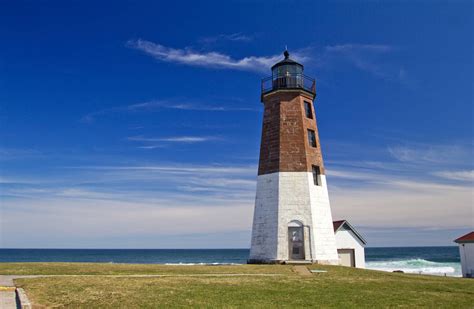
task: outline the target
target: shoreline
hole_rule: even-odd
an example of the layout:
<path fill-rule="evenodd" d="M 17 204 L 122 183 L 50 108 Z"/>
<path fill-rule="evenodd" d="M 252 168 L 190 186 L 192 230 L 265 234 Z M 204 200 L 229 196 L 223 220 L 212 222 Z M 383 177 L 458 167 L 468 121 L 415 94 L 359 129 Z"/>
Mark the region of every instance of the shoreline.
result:
<path fill-rule="evenodd" d="M 114 263 L 137 264 L 180 265 L 244 265 L 247 261 L 249 250 L 245 249 L 0 249 L 0 262 L 63 262 Z M 458 248 L 453 246 L 445 247 L 408 247 L 366 248 L 365 252 L 367 269 L 371 269 L 389 272 L 400 269 L 406 273 L 423 274 L 442 276 L 446 275 L 454 277 L 462 275 Z"/>

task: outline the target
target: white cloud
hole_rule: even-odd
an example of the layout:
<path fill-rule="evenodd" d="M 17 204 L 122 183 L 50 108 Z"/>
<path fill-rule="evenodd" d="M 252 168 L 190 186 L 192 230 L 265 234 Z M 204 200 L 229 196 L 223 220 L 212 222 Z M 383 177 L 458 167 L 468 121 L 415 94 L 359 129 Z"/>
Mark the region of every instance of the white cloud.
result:
<path fill-rule="evenodd" d="M 87 166 L 67 167 L 72 169 L 91 170 L 100 170 L 121 171 L 125 170 L 150 171 L 159 171 L 171 173 L 197 173 L 201 175 L 203 173 L 224 173 L 232 175 L 235 174 L 246 174 L 256 172 L 256 166 L 244 166 L 222 165 L 215 164 L 211 165 L 195 165 L 173 164 L 168 165 L 147 165 L 125 166 Z"/>
<path fill-rule="evenodd" d="M 206 44 L 218 42 L 216 41 L 222 41 L 243 42 L 249 42 L 253 40 L 254 36 L 244 34 L 240 32 L 236 33 L 226 34 L 221 34 L 214 36 L 205 37 L 199 40 L 201 42 Z"/>
<path fill-rule="evenodd" d="M 375 148 L 373 152 L 386 161 L 354 161 L 348 160 L 327 162 L 327 171 L 333 214 L 336 219 L 345 218 L 351 220 L 355 225 L 369 228 L 376 227 L 380 229 L 386 229 L 392 227 L 405 228 L 420 229 L 432 228 L 437 229 L 460 229 L 474 226 L 474 191 L 471 183 L 461 182 L 450 182 L 445 180 L 472 180 L 472 169 L 453 169 L 454 165 L 468 167 L 473 162 L 469 153 L 470 148 L 463 144 L 443 145 L 435 145 L 415 143 L 406 143 L 405 146 L 395 146 L 387 147 L 389 158 Z M 360 158 L 371 155 L 364 152 Z M 438 171 L 440 167 L 447 170 Z M 350 156 L 355 156 L 351 151 Z"/>
<path fill-rule="evenodd" d="M 149 150 L 153 149 L 164 148 L 167 146 L 165 145 L 159 144 L 157 145 L 153 145 L 139 146 L 136 148 L 143 149 L 151 149 Z"/>
<path fill-rule="evenodd" d="M 16 246 L 31 244 L 33 235 L 37 247 L 47 243 L 70 244 L 86 247 L 94 242 L 94 235 L 100 234 L 101 238 L 112 240 L 110 246 L 120 247 L 122 238 L 136 239 L 174 237 L 185 234 L 202 235 L 202 245 L 214 238 L 220 238 L 219 234 L 250 230 L 255 195 L 257 167 L 253 165 L 206 164 L 190 165 L 178 163 L 146 164 L 137 162 L 137 165 L 83 166 L 69 167 L 65 173 L 55 173 L 33 181 L 16 178 L 13 185 L 9 185 L 10 175 L 2 175 L 1 180 L 7 182 L 2 187 L 2 232 Z M 385 162 L 373 161 L 345 161 L 341 164 L 333 163 L 327 164 L 328 182 L 333 215 L 334 219 L 348 218 L 356 227 L 383 229 L 410 229 L 415 234 L 417 230 L 438 229 L 460 229 L 472 227 L 474 223 L 473 203 L 474 197 L 471 183 L 445 180 L 472 180 L 472 168 L 451 169 L 452 162 L 417 164 L 417 156 L 405 157 L 406 161 L 394 160 Z M 390 244 L 389 237 L 399 239 L 399 235 L 385 234 L 386 243 L 378 238 L 378 244 Z M 141 246 L 159 247 L 162 242 L 144 241 Z M 433 171 L 431 167 L 440 165 L 447 168 L 440 172 Z M 228 246 L 232 246 L 234 240 L 229 235 Z M 423 152 L 412 145 L 413 152 Z M 389 154 L 385 147 L 379 153 Z M 16 225 L 22 223 L 22 230 Z M 454 148 L 464 149 L 463 145 Z M 424 244 L 421 239 L 417 244 Z M 101 246 L 109 244 L 104 241 Z"/>
<path fill-rule="evenodd" d="M 195 143 L 206 142 L 219 139 L 217 138 L 219 137 L 211 136 L 177 136 L 167 137 L 153 138 L 149 138 L 140 136 L 137 136 L 133 137 L 128 137 L 127 139 L 131 141 L 144 142 L 159 142 L 182 143 Z M 153 145 L 154 148 L 158 145 Z"/>
<path fill-rule="evenodd" d="M 197 198 L 193 205 L 183 205 L 179 202 L 171 199 L 161 202 L 131 202 L 118 199 L 110 200 L 77 197 L 73 198 L 46 198 L 35 201 L 33 208 L 30 200 L 21 200 L 16 202 L 14 207 L 8 207 L 4 210 L 0 221 L 3 237 L 0 241 L 0 247 L 50 247 L 55 245 L 61 247 L 89 247 L 99 240 L 99 247 L 112 248 L 123 247 L 122 239 L 132 237 L 138 242 L 142 237 L 153 236 L 153 239 L 140 246 L 151 248 L 163 247 L 164 239 L 175 235 L 209 233 L 221 234 L 231 231 L 250 230 L 252 209 L 247 205 L 229 200 L 220 207 L 210 206 L 205 199 Z M 173 248 L 182 246 L 177 240 Z"/>
<path fill-rule="evenodd" d="M 151 235 L 158 240 L 143 246 L 159 246 L 161 237 L 184 234 L 214 233 L 210 237 L 217 237 L 216 234 L 250 230 L 255 192 L 256 166 L 190 165 L 171 164 L 166 165 L 116 166 L 82 166 L 72 169 L 71 173 L 79 173 L 76 177 L 76 183 L 100 183 L 100 187 L 68 184 L 61 185 L 61 180 L 45 189 L 16 190 L 16 199 L 3 199 L 2 227 L 4 235 L 12 235 L 8 238 L 16 239 L 16 246 L 30 241 L 33 234 L 38 246 L 47 245 L 51 238 L 58 240 L 58 232 L 66 239 L 81 239 L 87 245 L 96 234 L 105 239 L 118 239 L 125 237 L 140 238 Z M 445 185 L 426 180 L 417 180 L 375 172 L 333 170 L 329 167 L 328 181 L 334 219 L 346 218 L 357 226 L 377 228 L 411 228 L 418 229 L 441 228 L 464 228 L 472 226 L 474 218 L 472 204 L 473 196 L 472 187 L 464 185 Z M 343 184 L 340 180 L 347 180 L 354 185 Z M 119 247 L 120 242 L 109 245 Z"/>
<path fill-rule="evenodd" d="M 39 157 L 45 154 L 37 150 L 33 149 L 29 149 L 9 148 L 0 148 L 0 160 L 11 160 L 23 158 Z"/>
<path fill-rule="evenodd" d="M 433 175 L 443 178 L 451 180 L 466 181 L 474 181 L 474 170 L 465 170 L 463 171 L 446 171 L 434 172 Z"/>
<path fill-rule="evenodd" d="M 369 73 L 378 78 L 389 80 L 396 80 L 402 82 L 406 82 L 408 77 L 407 71 L 403 68 L 390 66 L 387 62 L 386 55 L 397 50 L 394 46 L 383 44 L 358 44 L 348 43 L 346 44 L 331 45 L 325 47 L 322 62 L 338 62 L 341 60 L 345 60 L 358 69 Z"/>
<path fill-rule="evenodd" d="M 370 181 L 376 181 L 374 180 L 381 181 L 382 179 L 386 179 L 386 177 L 376 173 L 373 173 L 350 168 L 351 169 L 343 169 L 331 168 L 333 169 L 328 169 L 326 172 L 327 176 L 333 178 L 338 178 L 347 180 Z"/>
<path fill-rule="evenodd" d="M 378 186 L 351 188 L 332 187 L 329 182 L 333 213 L 335 218 L 345 218 L 351 220 L 354 224 L 373 227 L 411 227 L 422 228 L 431 227 L 454 228 L 465 228 L 474 226 L 473 199 L 473 193 L 472 188 L 463 186 L 443 186 L 438 184 L 407 181 Z"/>
<path fill-rule="evenodd" d="M 256 166 L 200 165 L 168 164 L 164 165 L 121 166 L 80 166 L 69 168 L 67 174 L 71 175 L 73 179 L 59 177 L 49 181 L 48 186 L 25 184 L 25 188 L 7 187 L 2 190 L 2 214 L 0 218 L 1 233 L 0 246 L 21 247 L 47 247 L 54 243 L 61 247 L 90 246 L 97 241 L 97 234 L 102 239 L 112 239 L 116 242 L 110 243 L 104 240 L 99 246 L 106 247 L 122 247 L 120 239 L 129 237 L 137 240 L 150 235 L 156 240 L 141 244 L 142 247 L 159 247 L 165 243 L 160 240 L 169 236 L 186 234 L 213 233 L 218 234 L 236 231 L 246 231 L 250 229 L 255 187 Z M 181 246 L 179 239 L 175 246 Z M 244 246 L 249 246 L 246 240 Z"/>
<path fill-rule="evenodd" d="M 339 219 L 345 218 L 351 220 L 354 224 L 369 227 L 386 227 L 435 228 L 464 228 L 474 225 L 474 192 L 471 186 L 463 183 L 447 184 L 436 182 L 427 175 L 411 175 L 407 173 L 395 174 L 389 170 L 374 170 L 363 168 L 348 168 L 344 169 L 328 170 L 328 180 L 334 218 Z"/>
<path fill-rule="evenodd" d="M 181 164 L 172 165 L 126 166 L 79 166 L 72 168 L 67 168 L 70 178 L 58 177 L 47 179 L 47 184 L 20 182 L 24 185 L 7 186 L 2 189 L 1 194 L 6 209 L 22 200 L 30 201 L 30 209 L 37 209 L 36 202 L 48 199 L 60 200 L 64 201 L 64 207 L 76 200 L 88 200 L 91 205 L 95 201 L 111 201 L 154 205 L 158 207 L 162 205 L 174 205 L 174 207 L 191 207 L 195 204 L 197 212 L 200 204 L 210 207 L 226 207 L 235 203 L 241 204 L 254 197 L 256 166 L 187 165 Z M 197 195 L 192 192 L 202 191 L 207 193 Z"/>
<path fill-rule="evenodd" d="M 423 144 L 420 143 L 416 144 L 411 144 L 388 147 L 388 151 L 392 157 L 401 162 L 421 164 L 429 164 L 442 163 L 446 164 L 451 163 L 460 163 L 473 164 L 474 162 L 472 158 L 472 148 L 456 145 L 445 145 Z"/>
<path fill-rule="evenodd" d="M 336 45 L 326 46 L 326 51 L 331 52 L 343 52 L 364 51 L 377 52 L 384 53 L 389 52 L 394 50 L 393 46 L 388 45 L 378 44 L 339 44 L 341 45 Z"/>
<path fill-rule="evenodd" d="M 262 56 L 250 56 L 239 59 L 235 59 L 228 55 L 217 52 L 199 52 L 188 48 L 180 49 L 172 48 L 141 39 L 128 41 L 127 45 L 132 48 L 139 50 L 151 56 L 160 61 L 176 63 L 193 66 L 222 69 L 230 69 L 247 71 L 268 72 L 270 67 L 278 61 L 282 59 L 282 55 Z M 297 53 L 294 57 L 299 58 Z"/>
<path fill-rule="evenodd" d="M 225 105 L 209 105 L 204 103 L 198 102 L 193 102 L 188 99 L 184 98 L 183 99 L 163 100 L 153 100 L 141 103 L 134 104 L 126 106 L 125 109 L 129 111 L 151 110 L 160 109 L 173 109 L 180 110 L 203 111 L 217 111 L 215 112 L 224 111 L 256 111 L 257 109 L 253 108 L 239 107 L 231 106 L 232 102 Z"/>
<path fill-rule="evenodd" d="M 89 123 L 93 122 L 97 117 L 109 114 L 154 111 L 166 109 L 178 110 L 201 111 L 219 112 L 240 111 L 256 111 L 259 109 L 238 106 L 234 106 L 234 103 L 228 102 L 223 105 L 210 105 L 202 102 L 198 102 L 185 98 L 175 98 L 177 99 L 154 100 L 122 106 L 117 106 L 89 113 L 81 118 L 81 122 Z"/>

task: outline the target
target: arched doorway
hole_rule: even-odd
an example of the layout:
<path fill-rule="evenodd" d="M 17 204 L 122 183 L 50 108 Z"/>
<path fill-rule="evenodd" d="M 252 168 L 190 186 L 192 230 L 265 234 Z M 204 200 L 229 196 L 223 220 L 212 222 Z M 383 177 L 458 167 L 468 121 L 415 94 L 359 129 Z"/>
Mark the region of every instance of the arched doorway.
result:
<path fill-rule="evenodd" d="M 288 248 L 289 250 L 288 254 L 289 260 L 305 260 L 304 239 L 304 226 L 300 221 L 294 220 L 288 224 Z"/>

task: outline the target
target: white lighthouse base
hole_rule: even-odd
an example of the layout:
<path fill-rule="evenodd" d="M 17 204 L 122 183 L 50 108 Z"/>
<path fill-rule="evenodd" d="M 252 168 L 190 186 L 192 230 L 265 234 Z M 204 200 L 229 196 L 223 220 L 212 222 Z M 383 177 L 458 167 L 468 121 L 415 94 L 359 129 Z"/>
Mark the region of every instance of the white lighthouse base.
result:
<path fill-rule="evenodd" d="M 312 172 L 279 172 L 258 176 L 250 254 L 249 263 L 283 263 L 293 261 L 332 264 L 339 263 L 326 181 L 325 175 L 320 175 L 320 186 L 314 184 Z M 289 234 L 289 228 L 299 226 L 303 229 L 304 254 L 299 258 L 295 259 L 290 247 L 292 243 Z"/>

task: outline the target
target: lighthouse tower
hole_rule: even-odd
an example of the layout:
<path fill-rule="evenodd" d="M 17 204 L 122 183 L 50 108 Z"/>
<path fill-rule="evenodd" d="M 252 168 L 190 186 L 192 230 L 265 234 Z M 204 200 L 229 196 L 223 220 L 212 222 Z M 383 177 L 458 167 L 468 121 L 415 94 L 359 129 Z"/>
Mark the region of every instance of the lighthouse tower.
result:
<path fill-rule="evenodd" d="M 262 80 L 261 100 L 264 105 L 264 111 L 253 225 L 249 263 L 282 263 L 294 261 L 334 264 L 339 263 L 324 168 L 313 102 L 316 96 L 315 80 L 304 75 L 302 65 L 289 58 L 289 53 L 285 50 L 283 59 L 272 67 L 272 76 Z"/>

